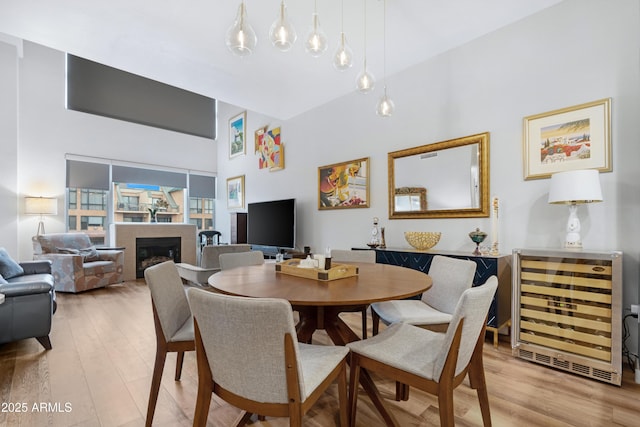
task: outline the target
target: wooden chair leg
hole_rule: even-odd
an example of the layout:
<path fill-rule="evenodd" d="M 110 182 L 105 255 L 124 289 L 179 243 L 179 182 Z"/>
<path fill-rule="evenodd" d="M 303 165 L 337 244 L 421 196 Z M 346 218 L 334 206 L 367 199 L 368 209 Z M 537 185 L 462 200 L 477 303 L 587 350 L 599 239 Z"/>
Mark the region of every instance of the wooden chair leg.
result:
<path fill-rule="evenodd" d="M 483 358 L 482 352 L 484 339 L 479 339 L 471 359 L 468 372 L 470 384 L 471 388 L 476 389 L 483 419 L 483 425 L 486 427 L 491 427 L 491 416 L 485 377 L 484 373 Z M 481 336 L 483 338 L 482 333 Z"/>
<path fill-rule="evenodd" d="M 362 338 L 365 339 L 367 338 L 367 311 L 366 306 L 362 311 Z"/>
<path fill-rule="evenodd" d="M 198 389 L 193 423 L 193 427 L 204 427 L 207 425 L 207 421 L 213 390 L 213 383 L 209 381 L 202 381 L 202 378 L 199 378 L 198 385 Z"/>
<path fill-rule="evenodd" d="M 343 363 L 338 379 L 339 399 L 339 404 L 340 406 L 339 411 L 340 427 L 347 427 L 349 424 L 349 410 L 348 393 L 347 378 L 346 367 L 346 363 Z"/>
<path fill-rule="evenodd" d="M 396 381 L 396 389 L 395 400 L 398 401 L 407 401 L 409 398 L 409 393 L 410 387 L 407 385 L 400 382 Z"/>
<path fill-rule="evenodd" d="M 350 366 L 349 393 L 349 402 L 348 413 L 350 420 L 349 426 L 355 426 L 357 409 L 357 401 L 359 388 L 360 374 L 360 366 L 358 361 L 358 357 L 355 353 L 351 353 Z"/>
<path fill-rule="evenodd" d="M 181 378 L 181 374 L 183 363 L 184 357 L 184 353 L 185 352 L 181 351 L 177 353 L 176 365 L 175 376 L 175 381 L 179 381 Z"/>
<path fill-rule="evenodd" d="M 163 370 L 167 354 L 166 349 L 158 347 L 156 351 L 156 355 L 152 377 L 151 386 L 149 397 L 145 426 L 149 427 L 151 426 L 157 402 Z"/>
<path fill-rule="evenodd" d="M 371 310 L 372 316 L 372 335 L 377 335 L 379 331 L 379 326 L 380 318 L 378 314 L 373 309 Z"/>
<path fill-rule="evenodd" d="M 440 417 L 440 423 L 441 427 L 454 427 L 453 395 L 453 388 L 440 385 L 438 396 L 439 413 Z"/>

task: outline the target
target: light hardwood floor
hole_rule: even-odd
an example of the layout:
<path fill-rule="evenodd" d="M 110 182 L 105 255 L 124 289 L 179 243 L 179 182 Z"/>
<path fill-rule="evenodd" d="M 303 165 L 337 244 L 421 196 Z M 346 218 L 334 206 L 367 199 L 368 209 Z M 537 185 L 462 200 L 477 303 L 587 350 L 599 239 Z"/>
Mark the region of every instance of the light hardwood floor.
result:
<path fill-rule="evenodd" d="M 58 311 L 55 315 L 51 338 L 53 350 L 45 352 L 34 338 L 0 346 L 0 426 L 143 426 L 155 352 L 155 338 L 148 289 L 143 281 L 133 281 L 77 295 L 58 293 Z M 485 366 L 493 426 L 640 426 L 640 385 L 633 383 L 633 372 L 626 366 L 621 388 L 513 358 L 508 343 L 501 343 L 496 351 L 488 340 L 485 346 Z M 197 374 L 194 353 L 185 355 L 182 381 L 174 382 L 175 354 L 168 355 L 154 422 L 156 426 L 191 426 L 197 389 Z M 411 389 L 410 401 L 405 402 L 385 401 L 402 426 L 439 426 L 437 400 L 432 396 Z M 481 426 L 482 422 L 476 395 L 465 383 L 454 391 L 456 426 Z M 310 426 L 336 426 L 337 389 L 335 385 L 304 418 L 304 424 Z M 241 412 L 214 397 L 209 416 L 210 426 L 228 426 L 241 416 Z M 365 394 L 360 392 L 357 425 L 370 427 L 383 425 Z M 395 388 L 392 382 L 374 376 L 384 396 L 392 398 Z M 287 426 L 287 419 L 268 419 L 263 422 L 253 419 L 254 426 Z M 359 333 L 360 313 L 344 315 L 351 327 Z M 318 332 L 313 336 L 316 343 L 329 343 L 325 334 Z M 25 403 L 26 412 L 15 412 L 15 405 Z"/>

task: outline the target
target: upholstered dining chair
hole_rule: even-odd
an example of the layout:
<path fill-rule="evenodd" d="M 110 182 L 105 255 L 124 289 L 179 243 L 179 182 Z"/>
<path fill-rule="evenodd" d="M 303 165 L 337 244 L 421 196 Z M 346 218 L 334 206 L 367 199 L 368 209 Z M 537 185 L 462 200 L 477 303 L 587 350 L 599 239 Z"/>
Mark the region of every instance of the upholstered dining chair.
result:
<path fill-rule="evenodd" d="M 146 421 L 146 426 L 151 426 L 156 406 L 163 370 L 168 352 L 177 352 L 175 376 L 176 381 L 180 380 L 184 355 L 184 351 L 195 351 L 193 320 L 183 284 L 173 260 L 150 266 L 144 270 L 144 276 L 151 293 L 152 308 L 156 335 L 156 354 L 149 398 Z"/>
<path fill-rule="evenodd" d="M 428 273 L 433 282 L 432 287 L 423 294 L 420 300 L 411 299 L 387 301 L 371 304 L 372 322 L 372 331 L 374 336 L 378 333 L 380 319 L 387 325 L 400 322 L 412 324 L 436 331 L 445 331 L 452 317 L 453 312 L 462 293 L 471 287 L 476 269 L 476 262 L 437 255 L 433 259 Z"/>
<path fill-rule="evenodd" d="M 331 251 L 332 261 L 337 263 L 342 262 L 349 263 L 349 262 L 372 263 L 376 263 L 376 254 L 374 250 L 350 250 L 334 249 Z M 368 306 L 361 307 L 362 317 L 362 338 L 367 339 L 367 312 Z"/>
<path fill-rule="evenodd" d="M 218 294 L 191 287 L 188 291 L 189 301 L 194 317 L 197 363 L 198 367 L 198 390 L 193 426 L 206 426 L 212 393 L 246 412 L 238 424 L 243 426 L 254 412 L 263 416 L 290 417 L 290 426 L 302 426 L 302 417 L 333 382 L 338 381 L 340 413 L 340 424 L 344 427 L 348 424 L 347 406 L 346 359 L 349 351 L 346 347 L 302 344 L 297 341 L 291 305 L 287 300 L 268 298 L 250 298 Z"/>
<path fill-rule="evenodd" d="M 264 255 L 262 251 L 247 251 L 249 252 L 225 253 L 220 253 L 219 258 L 220 269 L 225 270 L 242 266 L 260 265 L 264 264 Z"/>
<path fill-rule="evenodd" d="M 477 391 L 484 426 L 491 426 L 491 421 L 487 390 L 485 381 L 482 355 L 488 311 L 499 282 L 495 276 L 491 276 L 485 284 L 465 290 L 458 302 L 446 333 L 436 332 L 405 323 L 394 324 L 370 339 L 354 342 L 347 345 L 351 351 L 350 374 L 350 403 L 351 425 L 355 426 L 359 377 L 361 369 L 368 371 L 375 371 L 386 377 L 390 377 L 403 384 L 437 395 L 441 426 L 454 426 L 453 399 L 453 390 L 462 383 L 468 372 L 471 388 Z"/>

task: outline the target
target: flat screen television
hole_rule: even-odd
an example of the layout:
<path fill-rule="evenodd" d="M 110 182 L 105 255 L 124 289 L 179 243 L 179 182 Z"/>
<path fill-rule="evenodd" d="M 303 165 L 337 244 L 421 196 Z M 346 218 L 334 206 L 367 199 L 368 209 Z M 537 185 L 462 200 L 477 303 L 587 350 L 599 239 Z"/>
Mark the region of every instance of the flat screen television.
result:
<path fill-rule="evenodd" d="M 296 206 L 295 199 L 284 199 L 280 200 L 252 203 L 248 203 L 247 208 L 247 243 L 254 245 L 272 246 L 274 247 L 291 249 L 295 248 L 296 222 Z"/>

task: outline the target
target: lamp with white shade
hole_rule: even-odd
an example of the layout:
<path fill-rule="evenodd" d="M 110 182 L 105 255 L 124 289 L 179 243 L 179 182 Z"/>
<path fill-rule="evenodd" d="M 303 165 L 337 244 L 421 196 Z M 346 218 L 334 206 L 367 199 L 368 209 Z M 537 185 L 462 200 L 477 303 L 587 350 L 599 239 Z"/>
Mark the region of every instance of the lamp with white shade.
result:
<path fill-rule="evenodd" d="M 569 205 L 570 213 L 566 229 L 565 248 L 582 248 L 582 244 L 580 234 L 580 223 L 577 213 L 577 205 L 586 203 L 599 202 L 603 201 L 599 178 L 599 171 L 594 169 L 592 170 L 576 170 L 556 173 L 551 176 L 550 189 L 549 194 L 548 203 L 553 204 L 564 204 Z"/>
<path fill-rule="evenodd" d="M 45 234 L 44 221 L 44 215 L 57 215 L 58 212 L 57 207 L 57 199 L 53 197 L 25 197 L 25 213 L 32 215 L 40 215 L 40 219 L 37 231 L 37 235 Z"/>

